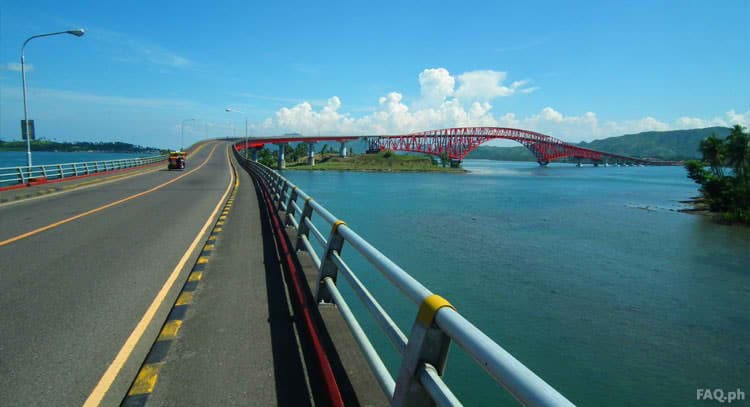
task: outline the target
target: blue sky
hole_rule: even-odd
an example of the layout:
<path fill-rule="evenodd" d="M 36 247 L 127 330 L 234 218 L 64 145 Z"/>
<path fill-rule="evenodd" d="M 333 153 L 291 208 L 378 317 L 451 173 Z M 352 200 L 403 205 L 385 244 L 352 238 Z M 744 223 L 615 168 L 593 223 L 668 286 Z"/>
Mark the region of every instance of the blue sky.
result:
<path fill-rule="evenodd" d="M 246 115 L 252 134 L 272 135 L 292 131 L 311 133 L 391 134 L 452 126 L 489 125 L 529 128 L 573 142 L 640 131 L 725 125 L 750 122 L 750 34 L 748 1 L 642 2 L 445 2 L 327 2 L 183 2 L 168 5 L 157 2 L 89 2 L 4 1 L 0 13 L 0 139 L 20 139 L 21 84 L 18 66 L 21 42 L 30 35 L 79 27 L 87 29 L 85 37 L 61 36 L 33 40 L 27 48 L 30 117 L 36 120 L 37 135 L 58 140 L 118 140 L 163 147 L 179 146 L 178 123 L 191 116 L 200 120 L 187 126 L 186 143 L 205 136 L 228 136 L 233 124 L 239 136 Z M 245 114 L 223 112 L 227 106 Z"/>

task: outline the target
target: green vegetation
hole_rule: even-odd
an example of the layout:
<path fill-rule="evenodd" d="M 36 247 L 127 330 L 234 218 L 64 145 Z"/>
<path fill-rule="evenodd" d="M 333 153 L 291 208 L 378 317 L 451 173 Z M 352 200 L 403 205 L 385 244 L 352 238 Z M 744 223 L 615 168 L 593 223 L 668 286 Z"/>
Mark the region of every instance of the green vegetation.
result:
<path fill-rule="evenodd" d="M 726 138 L 732 130 L 725 127 L 712 127 L 711 128 L 655 132 L 654 131 L 608 138 L 587 143 L 579 143 L 580 146 L 610 153 L 672 161 L 701 158 L 698 149 L 700 141 L 713 134 L 720 138 Z"/>
<path fill-rule="evenodd" d="M 731 129 L 724 127 L 713 127 L 711 128 L 669 131 L 655 131 L 632 134 L 580 143 L 579 146 L 615 154 L 671 161 L 694 159 L 701 158 L 698 148 L 700 141 L 713 134 L 722 139 L 728 136 Z M 509 161 L 537 161 L 532 153 L 523 146 L 505 147 L 497 147 L 483 146 L 468 155 L 468 159 L 485 159 Z"/>
<path fill-rule="evenodd" d="M 736 125 L 731 131 L 728 137 L 723 140 L 716 135 L 712 135 L 700 142 L 701 160 L 691 160 L 685 163 L 689 178 L 701 185 L 700 191 L 704 201 L 710 211 L 719 213 L 722 220 L 730 223 L 735 222 L 750 223 L 750 135 L 740 125 Z"/>
<path fill-rule="evenodd" d="M 290 170 L 340 170 L 398 172 L 431 172 L 435 171 L 460 173 L 466 171 L 459 168 L 447 168 L 438 166 L 437 161 L 423 155 L 408 155 L 396 154 L 390 151 L 385 151 L 375 154 L 360 154 L 347 157 L 340 157 L 336 154 L 316 154 L 316 166 L 307 165 L 306 155 L 297 162 L 287 160 L 286 168 Z M 274 161 L 272 167 L 277 166 Z M 285 158 L 289 157 L 285 153 Z M 275 154 L 271 155 L 275 159 Z"/>
<path fill-rule="evenodd" d="M 480 146 L 466 157 L 468 159 L 482 159 L 506 161 L 536 161 L 535 157 L 527 148 L 522 146 L 506 147 Z"/>
<path fill-rule="evenodd" d="M 161 150 L 155 148 L 145 147 L 119 142 L 57 142 L 46 140 L 31 140 L 31 147 L 32 151 L 80 152 L 86 152 L 90 151 L 101 152 L 132 153 L 159 153 Z M 25 141 L 4 141 L 0 140 L 0 151 L 26 151 L 27 146 Z"/>

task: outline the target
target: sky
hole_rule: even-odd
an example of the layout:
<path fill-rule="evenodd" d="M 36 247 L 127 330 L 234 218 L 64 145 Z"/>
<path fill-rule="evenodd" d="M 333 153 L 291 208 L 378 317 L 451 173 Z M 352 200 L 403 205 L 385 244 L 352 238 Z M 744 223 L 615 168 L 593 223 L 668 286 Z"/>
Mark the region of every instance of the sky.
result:
<path fill-rule="evenodd" d="M 296 131 L 305 135 L 339 135 L 399 134 L 448 127 L 483 126 L 512 127 L 538 131 L 572 143 L 643 131 L 750 124 L 750 1 L 534 2 L 456 1 L 372 2 L 256 2 L 252 1 L 100 2 L 5 0 L 0 5 L 0 140 L 20 140 L 20 121 L 23 117 L 20 60 L 21 43 L 31 35 L 84 27 L 85 36 L 60 35 L 32 40 L 26 48 L 29 117 L 35 120 L 37 137 L 61 141 L 119 141 L 164 148 L 180 147 L 183 120 L 185 145 L 207 137 L 243 136 L 246 119 L 250 136 L 272 136 Z"/>

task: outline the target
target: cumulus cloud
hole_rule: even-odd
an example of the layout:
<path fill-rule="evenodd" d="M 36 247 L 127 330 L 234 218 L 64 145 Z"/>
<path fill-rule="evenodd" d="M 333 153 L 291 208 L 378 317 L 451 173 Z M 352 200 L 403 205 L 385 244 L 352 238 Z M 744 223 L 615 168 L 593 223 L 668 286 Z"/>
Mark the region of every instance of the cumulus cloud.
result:
<path fill-rule="evenodd" d="M 419 74 L 419 82 L 421 91 L 422 101 L 426 106 L 435 106 L 444 102 L 446 98 L 453 95 L 455 84 L 455 78 L 444 68 L 438 68 L 434 69 L 426 69 Z"/>
<path fill-rule="evenodd" d="M 724 116 L 710 118 L 680 117 L 672 121 L 665 121 L 650 116 L 624 121 L 602 121 L 593 111 L 577 115 L 566 114 L 550 106 L 544 107 L 537 113 L 522 117 L 512 112 L 500 113 L 493 112 L 492 100 L 499 97 L 506 97 L 516 93 L 525 94 L 535 91 L 537 87 L 527 87 L 529 80 L 518 80 L 503 86 L 508 74 L 498 71 L 473 71 L 454 76 L 446 68 L 430 68 L 419 73 L 420 95 L 411 103 L 407 103 L 400 92 L 391 92 L 379 98 L 373 113 L 357 117 L 341 112 L 342 102 L 337 96 L 332 97 L 317 110 L 308 102 L 303 102 L 291 107 L 282 108 L 255 129 L 265 134 L 279 134 L 289 132 L 299 132 L 306 135 L 327 134 L 351 134 L 355 135 L 400 134 L 437 128 L 475 126 L 492 126 L 521 128 L 540 132 L 571 142 L 575 142 L 651 130 L 665 130 L 741 124 L 747 127 L 750 123 L 750 111 L 744 113 L 730 110 Z"/>

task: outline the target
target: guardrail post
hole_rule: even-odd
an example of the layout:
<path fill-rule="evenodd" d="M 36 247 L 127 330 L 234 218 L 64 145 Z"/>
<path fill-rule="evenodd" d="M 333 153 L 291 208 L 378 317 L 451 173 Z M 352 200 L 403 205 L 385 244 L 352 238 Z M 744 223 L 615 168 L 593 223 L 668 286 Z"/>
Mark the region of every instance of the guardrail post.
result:
<path fill-rule="evenodd" d="M 335 285 L 336 281 L 338 268 L 331 258 L 332 253 L 337 252 L 340 256 L 343 247 L 344 239 L 338 232 L 338 227 L 346 224 L 344 221 L 338 220 L 333 224 L 328 241 L 328 245 L 322 259 L 319 271 L 318 287 L 316 293 L 316 299 L 318 303 L 324 302 L 327 303 L 332 303 L 333 299 L 324 281 L 325 277 L 330 277 Z"/>
<path fill-rule="evenodd" d="M 434 402 L 419 381 L 418 374 L 422 365 L 426 363 L 432 365 L 441 376 L 444 372 L 450 343 L 450 338 L 435 325 L 434 318 L 440 308 L 445 307 L 453 308 L 446 300 L 439 296 L 433 294 L 425 299 L 420 306 L 417 317 L 414 323 L 403 355 L 402 362 L 397 379 L 393 398 L 391 406 L 433 406 Z"/>
<path fill-rule="evenodd" d="M 277 200 L 277 204 L 279 203 L 281 199 L 280 194 L 281 178 L 279 177 L 274 177 L 271 181 L 272 188 L 273 198 Z"/>
<path fill-rule="evenodd" d="M 295 185 L 292 189 L 286 213 L 285 225 L 292 225 L 291 219 L 294 218 L 296 210 L 294 205 L 292 205 L 292 202 L 296 202 L 298 194 L 297 193 L 297 188 Z"/>
<path fill-rule="evenodd" d="M 279 199 L 278 206 L 277 210 L 280 210 L 285 209 L 284 206 L 286 202 L 286 194 L 288 187 L 288 183 L 284 182 L 282 186 L 281 185 L 281 190 L 279 195 Z"/>
<path fill-rule="evenodd" d="M 87 161 L 86 163 L 84 163 L 85 173 L 87 176 L 90 172 L 89 168 L 89 164 Z"/>
<path fill-rule="evenodd" d="M 64 173 L 63 169 L 62 164 L 58 164 L 59 178 L 62 179 L 64 178 Z"/>
<path fill-rule="evenodd" d="M 99 162 L 96 162 L 94 163 L 95 167 L 95 172 L 98 173 L 100 172 L 99 166 Z"/>
<path fill-rule="evenodd" d="M 78 171 L 75 163 L 72 164 L 73 168 L 74 176 L 77 176 L 78 175 Z"/>
<path fill-rule="evenodd" d="M 310 203 L 312 200 L 311 196 L 305 200 L 305 202 L 300 219 L 295 247 L 297 251 L 306 250 L 302 239 L 303 236 L 309 239 L 309 228 L 304 219 L 311 219 L 313 209 Z"/>
<path fill-rule="evenodd" d="M 19 183 L 23 184 L 24 183 L 26 182 L 26 177 L 25 179 L 24 173 L 21 167 L 18 167 L 17 170 L 18 170 L 19 178 Z"/>
<path fill-rule="evenodd" d="M 46 166 L 42 165 L 41 167 L 42 173 L 43 178 L 47 178 L 47 175 Z"/>

